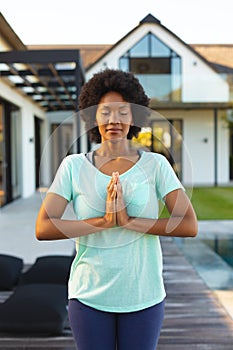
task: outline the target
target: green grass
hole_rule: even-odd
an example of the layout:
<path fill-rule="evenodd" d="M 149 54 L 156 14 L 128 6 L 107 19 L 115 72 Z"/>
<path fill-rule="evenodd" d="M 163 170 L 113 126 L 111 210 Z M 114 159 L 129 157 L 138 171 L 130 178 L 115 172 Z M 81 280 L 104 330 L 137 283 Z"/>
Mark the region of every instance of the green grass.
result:
<path fill-rule="evenodd" d="M 193 188 L 192 194 L 188 189 L 187 192 L 188 196 L 191 197 L 191 201 L 197 216 L 198 220 L 233 220 L 233 187 L 197 187 L 199 188 Z M 160 217 L 167 217 L 167 213 L 165 209 L 164 209 Z"/>
<path fill-rule="evenodd" d="M 196 212 L 197 216 L 199 220 L 233 220 L 233 187 L 207 187 L 205 188 L 194 188 L 191 198 L 191 201 Z"/>

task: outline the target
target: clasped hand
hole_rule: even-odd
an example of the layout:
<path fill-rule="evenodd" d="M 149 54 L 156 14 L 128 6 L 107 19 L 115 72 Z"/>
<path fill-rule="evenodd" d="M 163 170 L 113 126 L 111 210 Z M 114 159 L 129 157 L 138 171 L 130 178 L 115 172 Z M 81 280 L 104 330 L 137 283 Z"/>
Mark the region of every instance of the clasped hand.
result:
<path fill-rule="evenodd" d="M 105 216 L 104 216 L 107 227 L 112 227 L 116 225 L 121 226 L 126 226 L 129 222 L 130 218 L 128 215 L 125 204 L 123 196 L 123 192 L 121 183 L 119 178 L 119 174 L 118 172 L 114 172 L 110 181 L 107 187 L 106 210 Z"/>

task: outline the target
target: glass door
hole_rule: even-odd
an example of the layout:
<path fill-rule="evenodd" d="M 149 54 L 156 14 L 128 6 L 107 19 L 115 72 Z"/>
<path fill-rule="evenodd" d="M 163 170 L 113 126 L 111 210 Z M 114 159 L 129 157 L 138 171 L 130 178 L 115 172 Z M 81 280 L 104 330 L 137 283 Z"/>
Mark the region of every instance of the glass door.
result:
<path fill-rule="evenodd" d="M 20 110 L 17 108 L 13 108 L 13 105 L 10 112 L 10 122 L 11 124 L 10 129 L 11 145 L 10 143 L 11 173 L 11 186 L 10 184 L 11 191 L 11 195 L 13 200 L 20 197 L 21 195 L 21 183 L 22 165 L 21 167 L 22 161 L 21 156 L 22 152 L 21 145 L 22 144 L 21 139 L 21 125 Z"/>
<path fill-rule="evenodd" d="M 63 123 L 61 124 L 52 124 L 52 138 L 51 136 L 52 142 L 52 161 L 53 159 L 52 168 L 52 172 L 53 176 L 54 176 L 63 158 L 68 155 L 74 153 L 73 143 L 73 124 Z"/>
<path fill-rule="evenodd" d="M 134 141 L 137 146 L 141 145 L 147 149 L 153 152 L 159 153 L 165 156 L 169 161 L 180 180 L 182 181 L 182 120 L 169 120 L 165 119 L 163 120 L 152 120 L 150 128 L 142 128 L 142 129 L 137 138 L 133 138 L 133 143 Z"/>
<path fill-rule="evenodd" d="M 2 206 L 21 196 L 21 155 L 22 151 L 21 146 L 21 123 L 19 114 L 20 110 L 15 106 L 3 100 L 0 104 L 0 206 Z"/>
<path fill-rule="evenodd" d="M 5 201 L 5 178 L 5 173 L 4 169 L 5 165 L 4 148 L 4 125 L 3 110 L 3 106 L 0 102 L 0 207 L 4 205 Z"/>
<path fill-rule="evenodd" d="M 180 180 L 182 180 L 182 120 L 159 120 L 152 122 L 152 148 L 151 146 L 152 151 L 162 154 L 167 158 Z"/>

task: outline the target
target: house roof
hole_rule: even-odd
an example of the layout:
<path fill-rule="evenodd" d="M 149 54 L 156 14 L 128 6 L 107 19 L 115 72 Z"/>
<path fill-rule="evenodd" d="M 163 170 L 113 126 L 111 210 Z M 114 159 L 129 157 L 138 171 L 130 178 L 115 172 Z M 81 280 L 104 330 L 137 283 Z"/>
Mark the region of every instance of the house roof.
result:
<path fill-rule="evenodd" d="M 156 23 L 160 24 L 161 22 L 155 17 L 151 14 L 150 13 L 142 19 L 139 23 L 139 24 L 148 23 Z"/>
<path fill-rule="evenodd" d="M 5 38 L 7 43 L 12 47 L 13 51 L 0 52 L 0 63 L 5 63 L 6 69 L 0 68 L 0 74 L 4 79 L 8 79 L 11 84 L 10 76 L 14 76 L 22 80 L 13 84 L 17 88 L 47 110 L 69 110 L 75 108 L 75 102 L 78 94 L 77 87 L 80 88 L 84 81 L 84 73 L 82 69 L 83 66 L 87 70 L 113 49 L 140 26 L 146 23 L 153 23 L 159 25 L 185 45 L 197 55 L 211 67 L 219 72 L 233 72 L 233 45 L 228 45 L 194 44 L 188 45 L 168 29 L 161 24 L 159 20 L 150 14 L 143 18 L 140 23 L 115 44 L 87 45 L 35 45 L 25 46 L 4 18 L 0 12 L 0 34 Z M 72 64 L 69 68 L 63 69 L 60 67 L 65 63 Z M 17 65 L 19 62 L 27 66 L 19 69 Z M 27 76 L 31 76 L 30 80 Z"/>
<path fill-rule="evenodd" d="M 103 44 L 93 45 L 89 44 L 85 45 L 86 44 L 65 45 L 59 44 L 61 45 L 55 44 L 57 45 L 29 45 L 26 47 L 30 50 L 43 50 L 47 49 L 60 50 L 79 50 L 82 62 L 84 68 L 86 68 L 95 62 L 103 55 L 104 55 L 107 50 L 113 46 L 109 44 Z"/>
<path fill-rule="evenodd" d="M 162 26 L 163 30 L 167 32 L 174 37 L 184 45 L 197 56 L 214 70 L 216 71 L 216 67 L 215 66 L 210 64 L 210 62 L 190 45 L 186 43 L 179 37 L 174 33 L 166 27 L 163 25 L 161 23 L 158 19 L 151 14 L 149 13 L 148 15 L 143 18 L 135 28 L 134 28 L 123 37 L 117 42 L 106 50 L 103 55 L 98 58 L 95 62 L 86 67 L 86 70 L 88 70 L 107 54 L 117 47 L 117 46 L 135 31 L 142 25 L 146 24 L 147 23 L 158 24 L 161 28 Z"/>
<path fill-rule="evenodd" d="M 191 44 L 190 46 L 207 60 L 212 63 L 218 65 L 224 66 L 233 69 L 233 44 Z"/>
<path fill-rule="evenodd" d="M 38 50 L 49 49 L 76 49 L 80 51 L 80 53 L 84 68 L 87 70 L 93 65 L 100 59 L 113 49 L 122 41 L 134 31 L 141 25 L 145 23 L 156 23 L 162 26 L 165 30 L 170 32 L 172 35 L 177 37 L 177 39 L 181 41 L 203 60 L 213 68 L 219 72 L 224 71 L 224 67 L 233 68 L 233 45 L 206 44 L 187 44 L 184 42 L 168 29 L 161 24 L 161 23 L 157 18 L 150 14 L 149 14 L 140 21 L 138 26 L 137 26 L 128 33 L 115 44 L 104 44 L 100 45 L 92 44 L 84 45 L 86 44 L 78 45 L 31 45 L 27 48 L 32 50 L 36 49 Z"/>
<path fill-rule="evenodd" d="M 9 24 L 4 17 L 0 11 L 0 33 L 1 35 L 6 41 L 12 49 L 19 50 L 25 50 L 26 48 L 26 47 L 18 36 Z"/>

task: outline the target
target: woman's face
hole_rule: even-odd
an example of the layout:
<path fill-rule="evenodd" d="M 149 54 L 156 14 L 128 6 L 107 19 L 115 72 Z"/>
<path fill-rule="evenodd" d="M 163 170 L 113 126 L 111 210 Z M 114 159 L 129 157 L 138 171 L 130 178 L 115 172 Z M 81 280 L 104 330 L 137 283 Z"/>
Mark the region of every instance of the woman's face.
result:
<path fill-rule="evenodd" d="M 101 137 L 102 142 L 110 140 L 126 138 L 129 131 L 130 125 L 133 125 L 133 121 L 131 109 L 130 104 L 123 99 L 122 95 L 116 92 L 109 92 L 103 95 L 98 105 L 96 115 L 96 120 L 99 130 Z"/>

